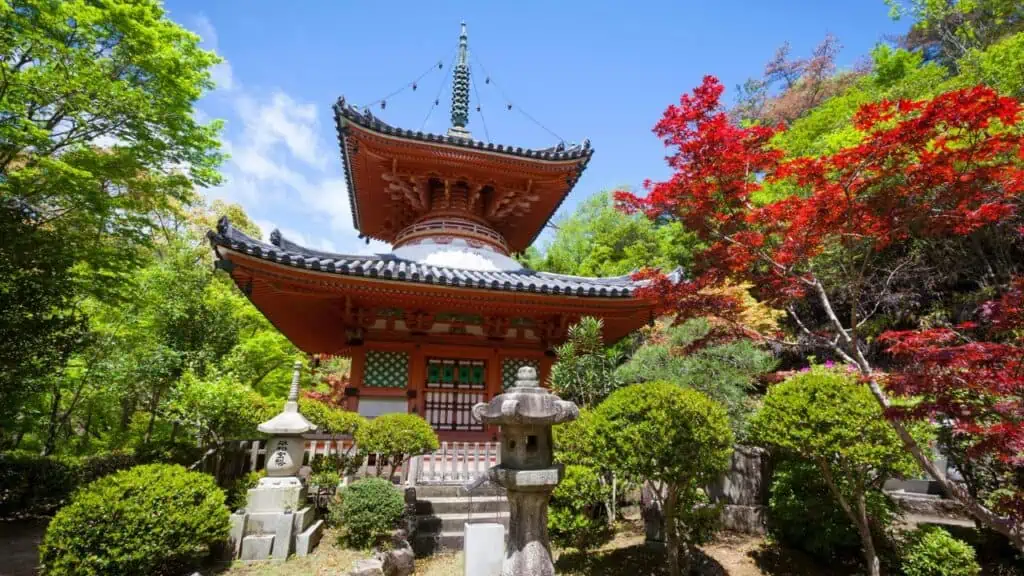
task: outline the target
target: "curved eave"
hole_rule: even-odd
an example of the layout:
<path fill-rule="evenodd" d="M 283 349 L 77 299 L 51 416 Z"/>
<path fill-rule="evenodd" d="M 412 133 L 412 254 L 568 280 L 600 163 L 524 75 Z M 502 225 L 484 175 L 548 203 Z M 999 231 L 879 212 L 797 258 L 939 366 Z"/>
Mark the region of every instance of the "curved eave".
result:
<path fill-rule="evenodd" d="M 446 272 L 452 271 L 424 266 L 410 270 L 406 262 L 391 262 L 384 264 L 377 260 L 345 260 L 328 262 L 291 255 L 222 244 L 214 240 L 215 253 L 219 261 L 233 261 L 239 256 L 267 263 L 285 270 L 289 269 L 399 285 L 423 285 L 451 289 L 484 291 L 530 295 L 544 297 L 610 300 L 636 300 L 632 294 L 633 286 L 567 286 L 564 280 L 551 278 L 547 275 L 539 274 L 535 277 L 523 276 L 517 279 L 502 278 L 511 275 L 490 272 L 458 271 L 457 276 Z"/>
<path fill-rule="evenodd" d="M 550 219 L 561 206 L 586 168 L 594 151 L 587 139 L 581 144 L 567 147 L 563 145 L 545 149 L 534 149 L 507 146 L 459 137 L 407 130 L 391 126 L 367 112 L 361 112 L 341 99 L 333 106 L 341 157 L 352 210 L 353 226 L 362 231 L 359 205 L 351 162 L 352 152 L 349 131 L 353 128 L 383 139 L 432 150 L 448 149 L 475 157 L 481 166 L 498 161 L 505 163 L 512 161 L 519 164 L 528 171 L 532 167 L 543 170 L 549 170 L 553 167 L 563 167 L 567 170 L 566 186 L 559 199 L 544 217 L 544 222 Z M 524 245 L 513 247 L 523 250 L 534 242 L 544 228 L 541 224 Z"/>

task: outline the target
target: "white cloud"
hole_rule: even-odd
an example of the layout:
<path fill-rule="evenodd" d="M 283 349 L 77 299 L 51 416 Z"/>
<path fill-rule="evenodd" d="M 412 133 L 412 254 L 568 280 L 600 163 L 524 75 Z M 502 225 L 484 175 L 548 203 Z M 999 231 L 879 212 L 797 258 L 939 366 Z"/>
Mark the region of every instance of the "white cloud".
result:
<path fill-rule="evenodd" d="M 316 108 L 315 104 L 298 102 L 288 95 L 280 91 L 275 91 L 268 101 L 260 102 L 248 95 L 242 95 L 235 100 L 234 107 L 245 128 L 245 145 L 259 152 L 266 152 L 278 145 L 283 145 L 294 157 L 311 166 L 323 170 L 326 166 L 328 156 L 320 145 Z"/>
<path fill-rule="evenodd" d="M 235 86 L 233 71 L 230 64 L 227 60 L 223 61 L 214 65 L 210 71 L 212 79 L 218 89 L 226 91 L 232 91 Z"/>
<path fill-rule="evenodd" d="M 283 236 L 301 245 L 326 251 L 365 254 L 390 251 L 388 245 L 373 240 L 369 245 L 358 239 L 353 224 L 346 182 L 340 174 L 340 163 L 331 161 L 333 149 L 326 145 L 318 117 L 321 107 L 293 96 L 280 89 L 256 92 L 232 76 L 230 65 L 225 61 L 222 73 L 227 74 L 227 82 L 218 81 L 220 89 L 214 93 L 228 109 L 228 127 L 233 130 L 223 143 L 223 150 L 231 156 L 224 168 L 225 184 L 208 192 L 209 196 L 241 204 L 254 220 L 267 240 L 273 228 L 279 228 Z M 202 14 L 193 19 L 193 28 L 204 38 L 204 47 L 216 49 L 218 38 L 212 23 Z"/>
<path fill-rule="evenodd" d="M 206 15 L 201 13 L 192 18 L 192 30 L 199 35 L 201 40 L 200 44 L 203 48 L 219 53 L 219 39 L 215 28 Z M 235 86 L 233 71 L 229 62 L 225 58 L 223 61 L 213 66 L 210 71 L 213 80 L 219 90 L 232 91 Z"/>

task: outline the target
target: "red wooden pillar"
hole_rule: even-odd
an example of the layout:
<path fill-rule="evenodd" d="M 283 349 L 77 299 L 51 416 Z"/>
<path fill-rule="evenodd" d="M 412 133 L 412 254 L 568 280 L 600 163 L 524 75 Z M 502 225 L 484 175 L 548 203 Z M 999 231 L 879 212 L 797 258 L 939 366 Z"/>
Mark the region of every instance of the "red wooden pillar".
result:
<path fill-rule="evenodd" d="M 361 346 L 352 348 L 351 357 L 350 384 L 350 388 L 356 390 L 358 394 L 362 389 L 364 384 L 366 353 L 365 347 Z M 358 395 L 346 397 L 346 409 L 354 412 L 358 412 Z"/>
<path fill-rule="evenodd" d="M 420 344 L 417 344 L 408 349 L 409 359 L 407 389 L 408 409 L 411 413 L 416 413 L 425 418 L 425 392 L 424 388 L 426 377 L 425 354 Z"/>

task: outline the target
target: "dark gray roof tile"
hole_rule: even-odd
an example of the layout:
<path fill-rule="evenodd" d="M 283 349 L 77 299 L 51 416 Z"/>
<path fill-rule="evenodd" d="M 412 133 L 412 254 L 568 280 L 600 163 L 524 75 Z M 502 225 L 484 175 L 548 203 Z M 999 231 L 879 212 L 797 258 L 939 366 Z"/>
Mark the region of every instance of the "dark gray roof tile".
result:
<path fill-rule="evenodd" d="M 634 289 L 643 283 L 632 280 L 630 275 L 601 278 L 583 277 L 532 271 L 525 268 L 514 271 L 483 271 L 432 266 L 402 259 L 392 254 L 359 255 L 337 254 L 309 249 L 284 239 L 276 231 L 271 236 L 272 245 L 250 237 L 233 227 L 225 217 L 220 220 L 216 231 L 212 231 L 207 235 L 213 245 L 227 248 L 266 260 L 305 269 L 311 269 L 338 274 L 381 278 L 391 280 L 463 287 L 473 287 L 544 294 L 616 298 L 630 297 Z M 677 269 L 668 276 L 675 282 L 686 281 L 682 269 Z"/>

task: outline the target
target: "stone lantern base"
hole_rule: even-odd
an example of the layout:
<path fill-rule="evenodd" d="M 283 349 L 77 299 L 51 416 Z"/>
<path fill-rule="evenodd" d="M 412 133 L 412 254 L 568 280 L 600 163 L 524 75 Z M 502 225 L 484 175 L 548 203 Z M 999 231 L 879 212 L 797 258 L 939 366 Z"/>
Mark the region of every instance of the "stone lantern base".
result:
<path fill-rule="evenodd" d="M 277 559 L 285 560 L 292 553 L 298 556 L 308 555 L 320 541 L 324 527 L 324 521 L 318 518 L 314 507 L 306 505 L 306 489 L 297 477 L 264 478 L 258 487 L 248 490 L 247 507 L 231 515 L 230 548 L 232 559 L 252 560 Z"/>

